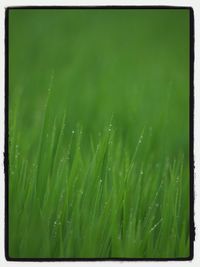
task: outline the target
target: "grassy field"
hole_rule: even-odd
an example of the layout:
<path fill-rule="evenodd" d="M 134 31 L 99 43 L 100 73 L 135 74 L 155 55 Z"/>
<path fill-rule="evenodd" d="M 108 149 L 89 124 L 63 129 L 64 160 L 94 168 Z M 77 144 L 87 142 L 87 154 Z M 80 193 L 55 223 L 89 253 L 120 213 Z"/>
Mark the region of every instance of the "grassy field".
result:
<path fill-rule="evenodd" d="M 172 258 L 189 256 L 189 10 L 10 10 L 9 15 L 9 256 L 16 258 L 120 258 Z"/>

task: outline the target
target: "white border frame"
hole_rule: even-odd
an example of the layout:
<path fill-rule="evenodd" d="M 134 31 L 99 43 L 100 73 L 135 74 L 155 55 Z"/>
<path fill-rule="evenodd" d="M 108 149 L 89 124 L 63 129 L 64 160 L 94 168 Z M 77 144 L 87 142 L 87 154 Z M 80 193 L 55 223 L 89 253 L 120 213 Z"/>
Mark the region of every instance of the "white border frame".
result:
<path fill-rule="evenodd" d="M 1 77 L 0 82 L 0 266 L 4 267 L 19 266 L 36 266 L 40 264 L 44 267 L 65 265 L 72 266 L 76 266 L 80 265 L 84 266 L 91 265 L 96 265 L 111 266 L 119 264 L 123 262 L 46 262 L 9 262 L 5 260 L 4 243 L 4 208 L 5 204 L 4 179 L 5 179 L 3 162 L 4 158 L 3 154 L 4 152 L 4 104 L 5 72 L 5 64 L 4 60 L 5 56 L 5 48 L 4 44 L 5 32 L 4 24 L 5 16 L 5 8 L 11 6 L 66 6 L 74 5 L 81 6 L 90 5 L 94 6 L 117 5 L 148 5 L 171 6 L 188 6 L 192 7 L 194 11 L 195 27 L 195 55 L 194 78 L 195 94 L 194 113 L 194 146 L 195 174 L 194 178 L 195 188 L 195 215 L 196 237 L 194 245 L 194 259 L 191 261 L 175 261 L 163 262 L 159 261 L 145 262 L 137 262 L 131 261 L 122 263 L 127 266 L 131 264 L 141 266 L 160 266 L 160 264 L 167 266 L 175 265 L 176 266 L 200 266 L 200 236 L 199 238 L 200 230 L 200 214 L 198 211 L 198 207 L 200 207 L 200 196 L 199 192 L 200 188 L 200 118 L 200 93 L 200 52 L 198 51 L 200 47 L 200 35 L 196 34 L 200 32 L 200 0 L 170 0 L 166 1 L 160 0 L 126 0 L 122 1 L 107 0 L 95 1 L 90 0 L 86 1 L 82 0 L 65 0 L 28 0 L 0 0 L 0 36 L 1 40 L 0 45 L 0 73 Z"/>

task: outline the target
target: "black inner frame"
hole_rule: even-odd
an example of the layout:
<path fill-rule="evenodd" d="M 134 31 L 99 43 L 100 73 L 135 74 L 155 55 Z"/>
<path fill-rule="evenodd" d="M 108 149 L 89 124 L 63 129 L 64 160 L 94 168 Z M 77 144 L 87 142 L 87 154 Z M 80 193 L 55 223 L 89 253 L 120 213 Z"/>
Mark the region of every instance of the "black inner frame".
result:
<path fill-rule="evenodd" d="M 5 10 L 5 70 L 5 105 L 4 109 L 5 113 L 5 125 L 4 162 L 5 184 L 5 229 L 4 233 L 5 241 L 4 245 L 5 251 L 5 257 L 7 261 L 28 261 L 32 262 L 57 261 L 188 261 L 193 259 L 194 255 L 195 226 L 194 221 L 194 151 L 194 82 L 194 13 L 192 7 L 186 6 L 147 6 L 114 6 L 110 5 L 108 6 L 19 6 L 7 7 Z M 9 71 L 9 40 L 8 36 L 9 22 L 9 11 L 15 9 L 77 9 L 158 9 L 184 9 L 189 11 L 189 26 L 190 30 L 189 45 L 189 59 L 190 69 L 189 78 L 190 82 L 189 87 L 189 147 L 190 186 L 190 232 L 190 252 L 189 257 L 181 258 L 13 258 L 9 256 L 9 215 L 8 217 L 9 209 L 9 181 L 9 133 Z"/>

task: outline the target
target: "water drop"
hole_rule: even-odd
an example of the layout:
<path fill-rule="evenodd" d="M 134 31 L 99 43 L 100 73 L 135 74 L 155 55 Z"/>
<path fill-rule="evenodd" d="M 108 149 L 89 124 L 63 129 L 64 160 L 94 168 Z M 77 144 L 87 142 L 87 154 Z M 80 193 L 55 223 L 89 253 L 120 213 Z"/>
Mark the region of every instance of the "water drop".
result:
<path fill-rule="evenodd" d="M 139 144 L 142 143 L 143 135 L 141 135 L 139 139 Z"/>

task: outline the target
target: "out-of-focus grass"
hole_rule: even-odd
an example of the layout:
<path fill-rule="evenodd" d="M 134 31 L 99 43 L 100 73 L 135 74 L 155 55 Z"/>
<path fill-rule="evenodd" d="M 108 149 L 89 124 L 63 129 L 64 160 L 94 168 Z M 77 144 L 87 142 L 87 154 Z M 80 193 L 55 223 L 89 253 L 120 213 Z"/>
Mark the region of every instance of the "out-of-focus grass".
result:
<path fill-rule="evenodd" d="M 189 253 L 189 164 L 188 158 L 189 82 L 189 10 L 102 10 L 9 10 L 9 204 L 9 253 L 11 257 L 158 257 L 187 257 Z"/>

